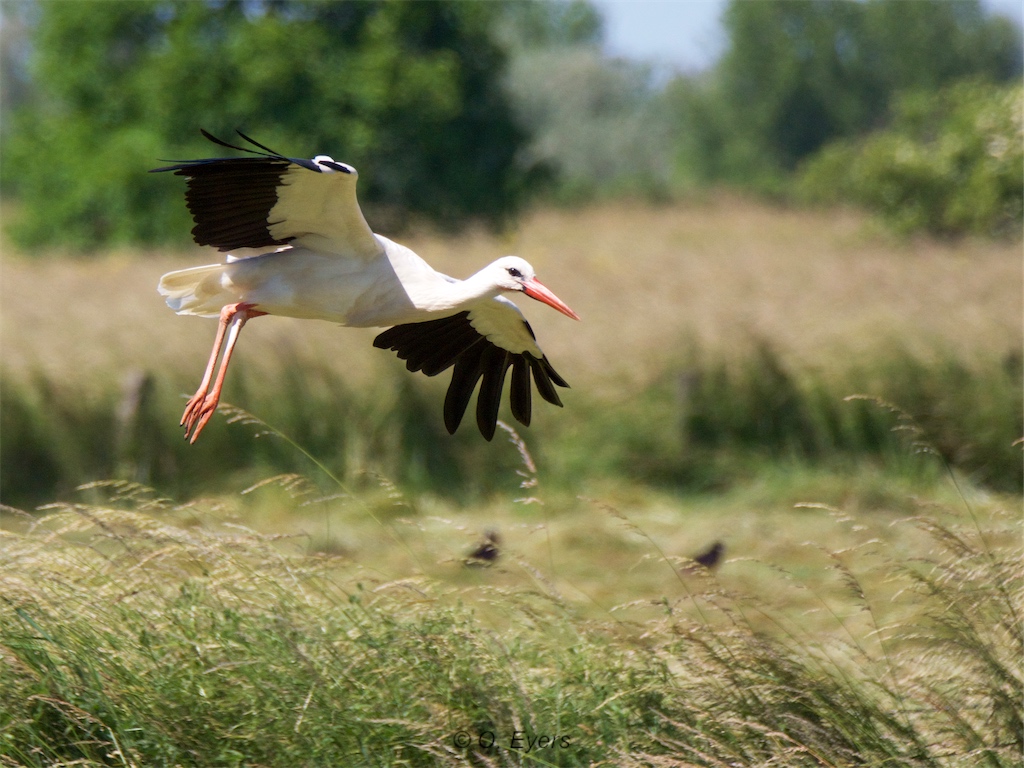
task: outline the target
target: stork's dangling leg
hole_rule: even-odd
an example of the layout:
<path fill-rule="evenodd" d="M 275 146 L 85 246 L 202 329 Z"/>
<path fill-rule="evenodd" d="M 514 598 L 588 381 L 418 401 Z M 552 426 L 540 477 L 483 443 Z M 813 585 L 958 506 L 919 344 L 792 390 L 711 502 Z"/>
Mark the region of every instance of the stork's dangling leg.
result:
<path fill-rule="evenodd" d="M 210 358 L 200 385 L 196 392 L 190 399 L 187 404 L 179 425 L 186 426 L 186 438 L 194 420 L 194 414 L 199 406 L 204 400 L 207 394 L 221 350 L 227 327 L 230 321 L 229 311 L 234 305 L 222 307 L 218 328 Z"/>
<path fill-rule="evenodd" d="M 185 427 L 185 438 L 194 443 L 217 407 L 231 356 L 241 329 L 249 318 L 268 314 L 254 309 L 255 305 L 242 302 L 224 306 L 221 311 L 218 328 L 210 358 L 201 383 L 197 391 L 188 401 L 180 423 Z M 224 346 L 223 356 L 215 381 L 213 381 L 217 360 L 221 355 L 221 346 Z M 212 380 L 214 389 L 209 391 Z"/>

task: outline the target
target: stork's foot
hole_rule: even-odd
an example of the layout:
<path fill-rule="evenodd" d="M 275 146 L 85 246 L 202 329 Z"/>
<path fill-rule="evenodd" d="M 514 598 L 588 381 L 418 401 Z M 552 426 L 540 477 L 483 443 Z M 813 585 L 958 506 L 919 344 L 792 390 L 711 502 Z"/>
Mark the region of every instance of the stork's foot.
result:
<path fill-rule="evenodd" d="M 180 424 L 185 427 L 185 438 L 191 443 L 195 443 L 199 435 L 214 413 L 219 403 L 219 391 L 207 394 L 204 390 L 195 394 L 189 401 L 184 412 Z"/>
<path fill-rule="evenodd" d="M 186 433 L 190 432 L 196 421 L 200 407 L 206 399 L 207 389 L 201 389 L 189 399 L 180 422 L 180 425 L 185 427 Z"/>

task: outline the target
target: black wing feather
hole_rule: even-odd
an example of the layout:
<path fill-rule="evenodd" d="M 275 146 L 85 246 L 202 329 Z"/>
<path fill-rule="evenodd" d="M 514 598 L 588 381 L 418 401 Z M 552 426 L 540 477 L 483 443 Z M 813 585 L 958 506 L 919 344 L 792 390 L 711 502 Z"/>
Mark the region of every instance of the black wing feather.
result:
<path fill-rule="evenodd" d="M 483 374 L 481 363 L 485 347 L 481 345 L 476 345 L 459 357 L 456 362 L 444 405 L 444 421 L 449 434 L 454 434 L 460 424 L 477 383 Z"/>
<path fill-rule="evenodd" d="M 422 371 L 425 375 L 434 376 L 452 366 L 458 358 L 472 346 L 484 342 L 482 338 L 467 322 L 465 326 L 439 329 L 435 338 L 431 337 L 417 347 L 408 359 L 407 366 L 410 371 Z"/>
<path fill-rule="evenodd" d="M 452 333 L 450 337 L 440 342 L 433 348 L 421 369 L 423 373 L 429 376 L 435 376 L 450 367 L 458 357 L 475 344 L 487 344 L 486 340 L 475 331 L 470 324 L 466 323 L 464 327 Z"/>
<path fill-rule="evenodd" d="M 556 390 L 554 389 L 553 382 L 549 374 L 554 372 L 549 363 L 545 365 L 547 362 L 546 358 L 539 360 L 530 356 L 528 361 L 533 372 L 535 383 L 539 393 L 544 400 L 558 406 L 562 405 Z"/>
<path fill-rule="evenodd" d="M 457 358 L 473 344 L 482 340 L 470 323 L 452 323 L 449 318 L 396 326 L 378 335 L 373 346 L 384 349 L 392 349 L 398 352 L 398 357 L 407 362 L 407 369 L 413 372 L 422 370 L 428 376 L 436 375 L 454 364 Z"/>
<path fill-rule="evenodd" d="M 243 139 L 253 145 L 266 152 L 269 156 L 280 157 L 280 154 L 256 141 L 242 132 L 242 131 L 236 128 L 236 133 Z M 253 150 L 245 148 L 235 147 L 234 148 L 254 154 L 260 154 Z M 204 131 L 203 132 L 207 138 L 214 139 L 211 135 Z"/>
<path fill-rule="evenodd" d="M 539 362 L 542 367 L 544 368 L 545 372 L 552 383 L 563 388 L 569 388 L 569 384 L 555 371 L 545 356 Z M 561 405 L 560 400 L 556 404 Z M 557 392 L 555 392 L 556 400 L 557 398 Z"/>
<path fill-rule="evenodd" d="M 532 388 L 529 365 L 524 357 L 516 355 L 513 360 L 510 397 L 512 413 L 514 417 L 525 426 L 529 426 L 532 413 Z"/>
<path fill-rule="evenodd" d="M 294 164 L 320 173 L 322 171 L 312 160 L 284 157 L 238 131 L 241 137 L 262 151 L 234 145 L 217 138 L 203 130 L 202 135 L 222 147 L 249 153 L 252 157 L 211 158 L 176 162 L 172 165 L 154 169 L 150 172 L 170 172 L 187 178 L 186 204 L 195 223 L 191 233 L 196 244 L 214 246 L 223 252 L 239 248 L 256 248 L 287 245 L 293 238 L 276 239 L 270 233 L 268 217 L 278 200 L 277 191 L 283 175 Z"/>
<path fill-rule="evenodd" d="M 483 376 L 477 400 L 476 414 L 478 427 L 486 440 L 490 441 L 494 437 L 504 382 L 508 368 L 511 364 L 509 351 L 494 345 L 487 345 L 481 359 L 481 367 Z"/>
<path fill-rule="evenodd" d="M 374 341 L 374 347 L 396 351 L 398 357 L 406 362 L 408 369 L 432 376 L 454 366 L 452 377 L 445 400 L 444 419 L 447 430 L 453 434 L 460 425 L 478 382 L 482 381 L 478 397 L 476 413 L 478 428 L 487 440 L 492 440 L 495 430 L 507 369 L 512 368 L 510 395 L 512 416 L 525 426 L 529 426 L 532 413 L 532 379 L 543 399 L 561 407 L 561 402 L 555 387 L 569 387 L 563 378 L 557 374 L 546 357 L 538 358 L 527 352 L 513 353 L 489 341 L 472 326 L 467 311 L 449 317 L 395 326 L 379 334 Z"/>

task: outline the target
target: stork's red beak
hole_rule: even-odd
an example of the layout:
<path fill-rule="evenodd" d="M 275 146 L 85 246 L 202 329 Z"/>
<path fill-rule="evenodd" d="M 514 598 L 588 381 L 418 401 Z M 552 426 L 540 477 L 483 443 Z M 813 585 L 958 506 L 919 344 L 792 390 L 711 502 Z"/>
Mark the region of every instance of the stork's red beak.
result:
<path fill-rule="evenodd" d="M 542 302 L 550 306 L 571 318 L 577 320 L 582 319 L 574 311 L 538 280 L 533 278 L 523 283 L 523 290 L 526 295 L 534 299 Z"/>

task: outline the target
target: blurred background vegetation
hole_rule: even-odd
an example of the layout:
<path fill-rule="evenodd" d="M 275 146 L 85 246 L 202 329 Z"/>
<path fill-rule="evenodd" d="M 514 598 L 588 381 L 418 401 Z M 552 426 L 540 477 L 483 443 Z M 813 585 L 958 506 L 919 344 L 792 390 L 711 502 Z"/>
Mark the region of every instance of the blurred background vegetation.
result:
<path fill-rule="evenodd" d="M 1016 240 L 1022 224 L 1022 32 L 1012 21 L 987 14 L 977 0 L 829 2 L 790 0 L 731 1 L 724 12 L 727 49 L 714 66 L 700 73 L 658 72 L 648 64 L 605 56 L 601 15 L 589 2 L 494 1 L 330 2 L 267 0 L 4 1 L 2 12 L 0 158 L 4 237 L 20 260 L 190 247 L 181 185 L 144 172 L 161 161 L 215 155 L 197 129 L 228 137 L 236 127 L 286 155 L 330 154 L 363 169 L 360 195 L 372 227 L 380 232 L 473 232 L 484 222 L 502 247 L 528 212 L 596 206 L 654 206 L 700 206 L 716 196 L 737 194 L 774 206 L 856 206 L 876 214 L 903 235 Z M 676 336 L 671 351 L 642 365 L 648 374 L 629 398 L 579 394 L 563 431 L 534 427 L 549 478 L 565 488 L 608 475 L 677 489 L 715 490 L 755 473 L 759 462 L 897 462 L 917 440 L 981 485 L 1008 492 L 1021 489 L 1020 354 L 1013 339 L 920 351 L 911 343 L 884 346 L 840 366 L 806 366 L 775 338 L 753 334 L 740 361 L 732 351 Z M 101 476 L 146 482 L 179 496 L 222 487 L 228 474 L 309 469 L 302 458 L 280 442 L 252 440 L 251 430 L 209 432 L 195 449 L 182 445 L 175 422 L 177 372 L 147 373 L 126 346 L 101 384 L 73 366 L 57 374 L 42 364 L 4 365 L 1 487 L 7 503 L 34 504 Z M 438 432 L 436 392 L 403 372 L 379 375 L 371 397 L 351 380 L 351 366 L 278 347 L 274 371 L 237 369 L 228 400 L 244 401 L 349 479 L 370 468 L 410 487 L 469 500 L 505 481 L 472 434 L 450 440 Z M 608 266 L 582 231 L 564 241 L 595 274 Z M 7 301 L 4 346 L 28 332 L 29 314 L 16 315 Z M 657 263 L 671 271 L 684 250 L 715 254 L 726 246 L 687 242 Z M 806 247 L 763 229 L 745 242 L 765 237 L 765 250 Z M 842 398 L 860 391 L 885 398 L 904 412 Z M 628 271 L 641 242 L 633 240 L 613 256 Z M 721 231 L 744 222 L 727 212 L 712 214 Z M 754 253 L 742 280 L 757 281 L 762 269 Z M 59 307 L 71 294 L 42 291 Z M 621 283 L 601 311 L 623 298 Z M 983 346 L 982 363 L 962 350 Z M 839 232 L 837 249 L 859 237 Z M 786 265 L 808 264 L 809 250 Z M 740 289 L 722 301 L 744 302 Z M 620 312 L 650 310 L 645 301 Z"/>
<path fill-rule="evenodd" d="M 433 0 L 407 3 L 288 0 L 50 2 L 8 0 L 3 3 L 3 101 L 0 191 L 19 205 L 9 233 L 18 244 L 95 250 L 117 244 L 187 243 L 188 222 L 175 186 L 140 172 L 160 159 L 208 155 L 197 127 L 227 136 L 236 126 L 288 155 L 328 153 L 367 170 L 360 194 L 378 231 L 394 231 L 415 216 L 451 228 L 479 218 L 501 225 L 528 203 L 634 197 L 660 200 L 712 186 L 728 185 L 803 201 L 848 202 L 873 208 L 902 229 L 954 234 L 1014 232 L 1021 225 L 1021 33 L 1009 19 L 987 15 L 977 0 L 830 2 L 795 0 L 729 3 L 723 16 L 728 49 L 706 72 L 657 77 L 649 65 L 602 56 L 602 17 L 588 2 Z"/>

